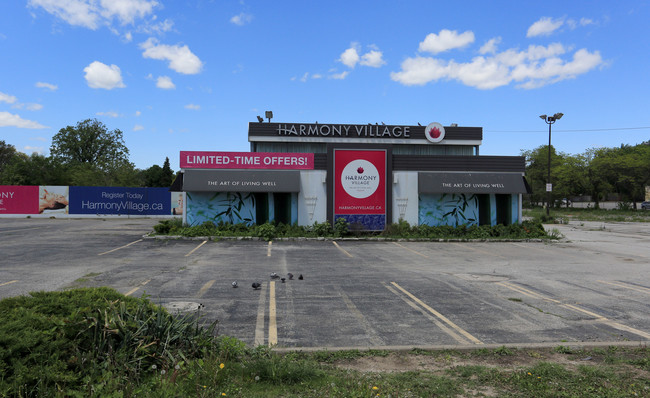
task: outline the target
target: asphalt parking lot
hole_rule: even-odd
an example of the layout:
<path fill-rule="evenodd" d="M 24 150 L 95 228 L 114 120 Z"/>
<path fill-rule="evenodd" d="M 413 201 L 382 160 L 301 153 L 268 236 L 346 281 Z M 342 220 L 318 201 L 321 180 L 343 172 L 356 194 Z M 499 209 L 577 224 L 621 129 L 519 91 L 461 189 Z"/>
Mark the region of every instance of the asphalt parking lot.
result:
<path fill-rule="evenodd" d="M 200 309 L 207 322 L 217 320 L 219 333 L 236 337 L 249 344 L 268 344 L 280 347 L 358 348 L 472 346 L 508 344 L 538 344 L 650 342 L 650 225 L 639 223 L 577 223 L 555 226 L 568 240 L 551 243 L 527 242 L 388 242 L 339 240 L 279 241 L 242 241 L 166 240 L 142 238 L 158 220 L 148 219 L 1 219 L 0 224 L 0 297 L 9 297 L 39 290 L 54 290 L 86 286 L 110 286 L 127 295 L 144 295 L 176 312 Z M 292 272 L 294 280 L 270 279 L 272 271 L 285 278 Z M 253 281 L 262 284 L 258 291 L 251 287 Z"/>

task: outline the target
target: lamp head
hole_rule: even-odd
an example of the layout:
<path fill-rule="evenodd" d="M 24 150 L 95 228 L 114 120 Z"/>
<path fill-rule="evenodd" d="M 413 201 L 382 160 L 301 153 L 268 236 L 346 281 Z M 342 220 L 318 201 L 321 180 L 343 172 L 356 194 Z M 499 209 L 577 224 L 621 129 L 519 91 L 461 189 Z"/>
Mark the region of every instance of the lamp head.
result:
<path fill-rule="evenodd" d="M 269 119 L 269 122 L 272 117 L 273 119 L 273 112 L 271 111 L 265 111 L 265 117 Z"/>
<path fill-rule="evenodd" d="M 264 119 L 260 116 L 258 114 L 257 118 L 259 123 L 262 123 Z"/>
<path fill-rule="evenodd" d="M 557 114 L 553 114 L 555 115 L 553 116 L 555 120 L 558 120 L 562 118 L 563 117 L 563 113 L 555 113 Z"/>
<path fill-rule="evenodd" d="M 544 114 L 539 116 L 542 120 L 546 121 L 547 116 L 548 115 Z"/>

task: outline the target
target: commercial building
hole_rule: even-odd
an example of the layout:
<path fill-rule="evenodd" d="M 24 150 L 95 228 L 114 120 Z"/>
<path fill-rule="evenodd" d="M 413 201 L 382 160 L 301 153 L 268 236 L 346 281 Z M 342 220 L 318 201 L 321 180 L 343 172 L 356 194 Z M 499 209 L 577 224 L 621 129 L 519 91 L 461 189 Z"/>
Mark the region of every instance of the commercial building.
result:
<path fill-rule="evenodd" d="M 435 122 L 424 126 L 371 124 L 275 123 L 261 121 L 249 124 L 248 137 L 252 152 L 180 151 L 180 163 L 183 174 L 174 184 L 175 189 L 186 192 L 183 207 L 183 220 L 190 225 L 198 225 L 207 221 L 233 223 L 259 224 L 268 221 L 304 225 L 327 221 L 333 223 L 340 218 L 367 230 L 383 230 L 387 224 L 404 220 L 413 225 L 489 225 L 517 223 L 521 221 L 522 194 L 530 190 L 524 178 L 525 158 L 517 156 L 481 156 L 478 151 L 483 138 L 482 127 L 443 126 Z"/>

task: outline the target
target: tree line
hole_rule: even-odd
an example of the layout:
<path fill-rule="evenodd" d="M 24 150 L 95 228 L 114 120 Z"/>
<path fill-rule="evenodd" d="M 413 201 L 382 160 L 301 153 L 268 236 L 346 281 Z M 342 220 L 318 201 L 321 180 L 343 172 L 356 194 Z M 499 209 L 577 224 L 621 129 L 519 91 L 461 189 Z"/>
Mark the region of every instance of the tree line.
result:
<path fill-rule="evenodd" d="M 14 146 L 0 139 L 0 185 L 49 185 L 151 187 L 170 187 L 174 178 L 174 173 L 171 169 L 168 157 L 166 157 L 162 167 L 156 164 L 146 169 L 137 169 L 133 163 L 129 161 L 129 151 L 124 142 L 122 131 L 118 129 L 110 130 L 101 122 L 96 119 L 88 119 L 79 122 L 74 126 L 68 126 L 59 130 L 52 139 L 49 156 L 37 154 L 27 155 L 16 150 Z"/>
<path fill-rule="evenodd" d="M 643 201 L 645 196 L 645 187 L 650 185 L 650 140 L 637 145 L 623 145 L 613 148 L 592 148 L 581 154 L 571 155 L 557 151 L 551 145 L 551 181 L 553 185 L 551 205 L 559 204 L 563 198 L 588 197 L 599 207 L 599 203 L 612 197 L 618 201 L 636 208 L 637 202 Z M 548 171 L 548 153 L 549 147 L 545 145 L 529 151 L 522 151 L 522 155 L 526 157 L 526 178 L 534 192 L 528 197 L 532 204 L 546 203 L 547 197 L 546 187 Z"/>

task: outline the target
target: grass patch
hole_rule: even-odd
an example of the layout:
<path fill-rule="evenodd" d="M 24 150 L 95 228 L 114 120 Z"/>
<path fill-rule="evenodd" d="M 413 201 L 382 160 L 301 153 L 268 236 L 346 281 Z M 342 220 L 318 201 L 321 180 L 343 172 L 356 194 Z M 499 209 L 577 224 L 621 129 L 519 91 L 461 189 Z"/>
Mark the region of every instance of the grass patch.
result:
<path fill-rule="evenodd" d="M 175 317 L 143 298 L 125 297 L 110 288 L 31 293 L 32 295 L 0 300 L 0 396 L 15 397 L 269 397 L 427 397 L 486 396 L 547 397 L 650 396 L 650 350 L 646 347 L 605 347 L 588 350 L 564 347 L 530 350 L 502 346 L 494 349 L 479 348 L 473 351 L 437 351 L 415 350 L 399 353 L 382 350 L 363 350 L 277 353 L 267 347 L 249 347 L 234 338 L 215 335 L 213 326 L 205 328 L 198 316 Z M 562 363 L 552 362 L 561 355 Z"/>

